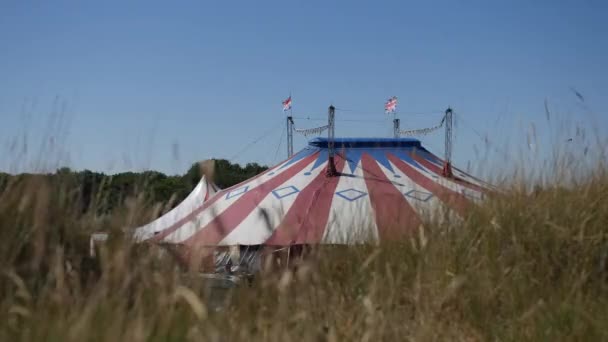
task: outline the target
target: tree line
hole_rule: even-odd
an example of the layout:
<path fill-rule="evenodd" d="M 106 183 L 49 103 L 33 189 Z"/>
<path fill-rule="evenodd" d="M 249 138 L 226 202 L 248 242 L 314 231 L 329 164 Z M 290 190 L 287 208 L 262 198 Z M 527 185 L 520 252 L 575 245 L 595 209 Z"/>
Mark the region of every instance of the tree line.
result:
<path fill-rule="evenodd" d="M 141 196 L 145 204 L 170 203 L 171 208 L 181 202 L 194 188 L 202 176 L 201 168 L 198 163 L 194 163 L 185 174 L 171 176 L 157 171 L 127 172 L 109 175 L 104 173 L 87 170 L 75 171 L 65 167 L 58 169 L 55 173 L 43 174 L 24 174 L 12 175 L 5 173 L 0 173 L 0 196 L 10 187 L 17 184 L 23 184 L 34 179 L 43 179 L 51 184 L 61 196 L 68 198 L 77 214 L 83 214 L 94 210 L 96 214 L 108 214 L 124 204 L 126 199 Z M 266 170 L 269 167 L 250 162 L 244 166 L 221 159 L 215 159 L 214 183 L 221 188 L 226 188 L 244 181 Z"/>

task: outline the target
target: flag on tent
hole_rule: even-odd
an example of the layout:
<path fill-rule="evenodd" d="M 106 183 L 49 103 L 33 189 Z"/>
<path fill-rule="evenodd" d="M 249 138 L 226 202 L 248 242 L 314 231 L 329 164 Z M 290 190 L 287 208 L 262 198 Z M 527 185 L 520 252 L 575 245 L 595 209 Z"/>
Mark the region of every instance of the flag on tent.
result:
<path fill-rule="evenodd" d="M 291 97 L 290 95 L 287 99 L 282 102 L 283 106 L 283 111 L 287 111 L 287 110 L 291 109 L 292 101 Z"/>
<path fill-rule="evenodd" d="M 386 114 L 393 113 L 396 111 L 397 102 L 397 98 L 398 97 L 394 96 L 387 100 L 387 101 L 385 104 L 385 112 Z"/>

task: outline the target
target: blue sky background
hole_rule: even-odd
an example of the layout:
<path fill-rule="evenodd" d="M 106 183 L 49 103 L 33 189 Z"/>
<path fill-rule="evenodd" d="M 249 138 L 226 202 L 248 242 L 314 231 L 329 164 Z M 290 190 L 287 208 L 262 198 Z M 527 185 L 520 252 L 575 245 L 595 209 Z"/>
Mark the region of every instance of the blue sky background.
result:
<path fill-rule="evenodd" d="M 474 169 L 503 169 L 514 161 L 535 162 L 545 159 L 569 137 L 576 137 L 570 145 L 579 150 L 588 145 L 591 136 L 605 139 L 608 120 L 603 112 L 608 94 L 608 1 L 301 1 L 95 1 L 1 1 L 0 6 L 0 150 L 0 170 L 15 172 L 48 169 L 61 165 L 107 172 L 153 169 L 169 173 L 184 173 L 192 162 L 212 157 L 272 164 L 286 157 L 285 136 L 277 153 L 285 125 L 280 102 L 292 92 L 295 117 L 325 118 L 329 103 L 347 111 L 337 111 L 337 136 L 390 136 L 392 123 L 382 110 L 385 99 L 395 94 L 400 98 L 399 113 L 404 128 L 434 126 L 447 106 L 452 106 L 456 114 L 455 163 L 465 168 L 470 162 Z M 422 138 L 424 144 L 437 154 L 443 154 L 442 133 Z M 323 121 L 296 119 L 301 128 L 322 125 Z M 306 145 L 304 137 L 295 137 L 295 151 Z M 586 140 L 575 134 L 576 127 L 586 130 Z M 518 152 L 533 153 L 524 160 Z M 551 113 L 547 121 L 545 102 Z"/>

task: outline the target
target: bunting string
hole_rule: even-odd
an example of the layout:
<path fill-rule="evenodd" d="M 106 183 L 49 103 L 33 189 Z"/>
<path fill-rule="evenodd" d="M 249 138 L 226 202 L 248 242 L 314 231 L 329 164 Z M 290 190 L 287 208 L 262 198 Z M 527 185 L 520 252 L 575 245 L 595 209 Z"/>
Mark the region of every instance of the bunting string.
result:
<path fill-rule="evenodd" d="M 317 134 L 319 134 L 323 132 L 329 128 L 329 125 L 325 125 L 325 126 L 318 127 L 305 129 L 299 129 L 294 127 L 294 130 L 298 133 L 303 134 L 301 135 L 307 136 Z"/>
<path fill-rule="evenodd" d="M 401 130 L 398 132 L 400 136 L 412 136 L 427 135 L 434 132 L 442 127 L 445 121 L 445 115 L 441 120 L 440 124 L 433 127 L 419 129 L 407 130 Z"/>

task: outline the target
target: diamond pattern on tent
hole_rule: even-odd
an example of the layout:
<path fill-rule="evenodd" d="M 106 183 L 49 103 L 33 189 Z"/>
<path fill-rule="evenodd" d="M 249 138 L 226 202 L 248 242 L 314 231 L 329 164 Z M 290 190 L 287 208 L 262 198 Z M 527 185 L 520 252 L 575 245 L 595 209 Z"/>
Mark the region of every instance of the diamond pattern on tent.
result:
<path fill-rule="evenodd" d="M 415 190 L 411 190 L 403 194 L 406 196 L 423 202 L 427 202 L 429 199 L 433 197 L 433 194 L 426 192 Z"/>
<path fill-rule="evenodd" d="M 244 186 L 246 187 L 243 187 L 236 189 L 233 190 L 228 193 L 227 194 L 225 199 L 228 199 L 239 196 L 247 192 L 249 186 Z"/>
<path fill-rule="evenodd" d="M 367 193 L 351 188 L 350 189 L 346 189 L 335 193 L 337 195 L 351 202 L 363 197 L 367 195 Z"/>
<path fill-rule="evenodd" d="M 297 193 L 299 192 L 299 188 L 298 190 L 295 186 L 288 186 L 282 188 L 273 190 L 272 192 L 273 194 L 277 199 L 281 199 Z"/>

